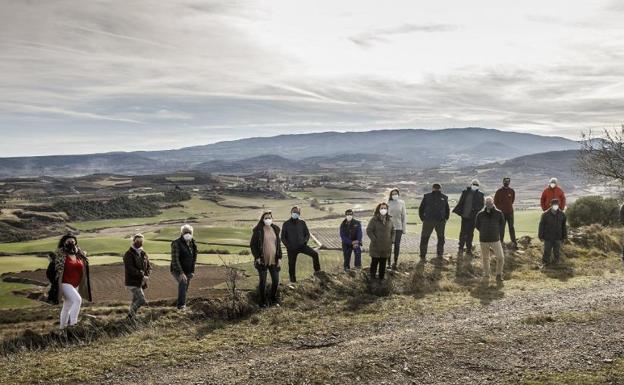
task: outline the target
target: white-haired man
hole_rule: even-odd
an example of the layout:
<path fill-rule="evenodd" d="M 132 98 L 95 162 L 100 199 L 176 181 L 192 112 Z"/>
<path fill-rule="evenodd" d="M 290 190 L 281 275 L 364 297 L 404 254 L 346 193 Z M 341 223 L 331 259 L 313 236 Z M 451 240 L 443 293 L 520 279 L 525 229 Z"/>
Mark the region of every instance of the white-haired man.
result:
<path fill-rule="evenodd" d="M 197 248 L 193 238 L 193 227 L 188 224 L 181 226 L 180 237 L 171 243 L 171 262 L 170 269 L 172 274 L 178 283 L 178 296 L 176 305 L 179 310 L 186 310 L 186 298 L 191 279 L 193 278 L 197 256 Z"/>
<path fill-rule="evenodd" d="M 482 256 L 483 278 L 488 280 L 490 276 L 490 262 L 489 258 L 492 251 L 496 257 L 496 279 L 499 283 L 503 281 L 503 276 L 504 254 L 500 237 L 502 228 L 504 228 L 505 222 L 503 213 L 495 207 L 494 198 L 490 196 L 485 198 L 485 208 L 477 214 L 475 226 L 478 230 Z"/>
<path fill-rule="evenodd" d="M 462 218 L 459 238 L 459 247 L 458 254 L 463 255 L 465 246 L 468 255 L 472 255 L 472 250 L 475 226 L 476 215 L 481 211 L 484 206 L 484 194 L 479 190 L 480 184 L 477 179 L 473 179 L 470 186 L 465 189 L 462 193 L 458 203 L 453 210 L 453 212 Z"/>
<path fill-rule="evenodd" d="M 132 295 L 132 302 L 129 309 L 128 318 L 134 318 L 138 309 L 147 304 L 145 297 L 144 290 L 146 289 L 151 269 L 148 254 L 143 250 L 144 236 L 139 233 L 132 236 L 132 245 L 126 253 L 123 258 L 125 269 L 125 284 Z"/>

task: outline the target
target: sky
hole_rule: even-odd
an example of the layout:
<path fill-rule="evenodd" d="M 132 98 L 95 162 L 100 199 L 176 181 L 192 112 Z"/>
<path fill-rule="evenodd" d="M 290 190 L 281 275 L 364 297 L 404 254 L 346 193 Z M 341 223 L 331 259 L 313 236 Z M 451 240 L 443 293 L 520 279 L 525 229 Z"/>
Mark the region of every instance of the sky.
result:
<path fill-rule="evenodd" d="M 356 0 L 307 1 L 279 0 L 254 1 L 0 0 L 0 157 L 179 148 L 247 137 L 309 132 L 410 128 L 433 129 L 474 126 L 580 139 L 580 132 L 620 126 L 624 115 L 624 0 L 529 0 L 519 1 L 497 0 L 378 1 Z"/>

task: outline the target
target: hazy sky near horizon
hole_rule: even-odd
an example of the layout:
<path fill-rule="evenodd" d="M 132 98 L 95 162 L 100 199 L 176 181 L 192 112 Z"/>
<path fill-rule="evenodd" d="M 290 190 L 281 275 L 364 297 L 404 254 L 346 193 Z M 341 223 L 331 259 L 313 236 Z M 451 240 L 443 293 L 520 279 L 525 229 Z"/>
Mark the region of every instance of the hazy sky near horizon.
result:
<path fill-rule="evenodd" d="M 514 1 L 505 0 L 371 1 L 360 0 L 322 1 L 214 1 L 172 0 L 162 1 L 0 0 L 0 157 L 176 148 L 244 137 L 320 131 L 340 131 L 397 128 L 440 128 L 474 126 L 578 138 L 582 130 L 619 126 L 624 117 L 624 0 L 536 0 Z"/>

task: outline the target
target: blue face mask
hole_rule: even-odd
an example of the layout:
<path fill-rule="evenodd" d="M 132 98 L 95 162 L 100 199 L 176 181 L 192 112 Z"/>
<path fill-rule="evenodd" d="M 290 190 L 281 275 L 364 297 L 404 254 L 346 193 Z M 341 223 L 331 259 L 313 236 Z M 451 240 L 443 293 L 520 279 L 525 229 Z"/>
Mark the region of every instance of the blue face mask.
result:
<path fill-rule="evenodd" d="M 294 213 L 296 212 L 292 213 L 291 214 L 292 219 L 299 219 L 300 215 L 299 213 Z"/>

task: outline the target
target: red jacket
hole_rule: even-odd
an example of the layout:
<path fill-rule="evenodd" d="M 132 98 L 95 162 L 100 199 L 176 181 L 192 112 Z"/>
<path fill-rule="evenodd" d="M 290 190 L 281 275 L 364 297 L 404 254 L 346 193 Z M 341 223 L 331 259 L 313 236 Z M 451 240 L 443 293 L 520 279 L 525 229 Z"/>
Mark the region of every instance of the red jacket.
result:
<path fill-rule="evenodd" d="M 512 188 L 508 187 L 500 187 L 496 192 L 494 197 L 494 201 L 495 205 L 499 210 L 505 214 L 512 214 L 514 210 L 513 205 L 515 201 L 515 192 Z"/>
<path fill-rule="evenodd" d="M 543 211 L 548 210 L 551 206 L 551 202 L 554 198 L 559 200 L 559 206 L 562 211 L 565 209 L 566 202 L 565 193 L 560 187 L 550 188 L 550 186 L 543 191 L 541 198 L 541 206 Z"/>

